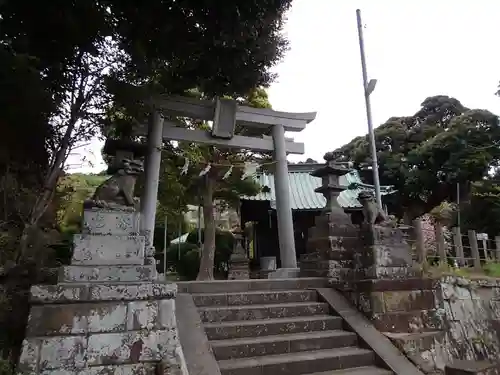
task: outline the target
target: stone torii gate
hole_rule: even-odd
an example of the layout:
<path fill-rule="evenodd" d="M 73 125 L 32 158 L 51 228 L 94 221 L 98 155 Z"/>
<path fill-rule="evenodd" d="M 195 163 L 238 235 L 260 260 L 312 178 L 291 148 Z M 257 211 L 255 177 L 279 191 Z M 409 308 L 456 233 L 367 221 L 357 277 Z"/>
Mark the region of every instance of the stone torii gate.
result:
<path fill-rule="evenodd" d="M 184 97 L 157 97 L 152 102 L 152 112 L 148 126 L 139 126 L 135 134 L 141 136 L 147 136 L 147 151 L 145 163 L 145 185 L 144 194 L 141 200 L 141 230 L 145 236 L 147 243 L 152 244 L 157 201 L 161 155 L 162 139 L 201 143 L 221 147 L 247 149 L 257 151 L 273 151 L 275 164 L 275 176 L 276 206 L 278 222 L 278 234 L 282 269 L 273 277 L 295 277 L 298 273 L 295 250 L 294 235 L 288 178 L 287 154 L 304 154 L 304 145 L 285 138 L 285 131 L 300 132 L 316 117 L 316 112 L 306 113 L 288 113 L 239 105 L 235 100 L 217 98 L 213 100 L 201 100 Z M 162 114 L 214 122 L 211 131 L 186 129 L 164 119 Z M 272 128 L 272 136 L 252 137 L 234 134 L 236 124 L 247 127 L 262 128 Z"/>

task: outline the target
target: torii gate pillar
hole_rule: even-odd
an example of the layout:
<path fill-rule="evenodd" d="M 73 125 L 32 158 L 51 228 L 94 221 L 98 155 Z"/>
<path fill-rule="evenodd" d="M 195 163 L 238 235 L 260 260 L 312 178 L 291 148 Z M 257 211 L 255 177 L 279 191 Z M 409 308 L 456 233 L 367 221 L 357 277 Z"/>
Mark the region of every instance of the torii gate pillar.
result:
<path fill-rule="evenodd" d="M 147 152 L 145 160 L 145 174 L 143 195 L 141 199 L 141 215 L 140 226 L 141 234 L 145 236 L 145 240 L 147 249 L 153 248 L 153 240 L 157 202 L 159 179 L 161 160 L 161 153 L 163 138 L 163 127 L 164 119 L 158 111 L 154 110 L 151 114 L 148 126 L 147 135 Z"/>
<path fill-rule="evenodd" d="M 288 169 L 285 140 L 285 133 L 283 125 L 273 125 L 272 134 L 274 145 L 274 152 L 275 166 L 274 177 L 276 200 L 277 219 L 281 264 L 282 272 L 275 273 L 270 277 L 291 277 L 298 273 L 295 248 L 294 233 L 290 196 L 288 176 Z"/>

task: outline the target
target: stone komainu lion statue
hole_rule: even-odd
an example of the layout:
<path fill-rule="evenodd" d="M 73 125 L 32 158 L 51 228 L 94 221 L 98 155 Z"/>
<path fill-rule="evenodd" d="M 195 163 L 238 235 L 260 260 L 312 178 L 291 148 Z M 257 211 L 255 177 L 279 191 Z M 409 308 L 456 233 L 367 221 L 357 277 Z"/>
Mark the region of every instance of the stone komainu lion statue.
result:
<path fill-rule="evenodd" d="M 99 186 L 97 188 L 91 199 L 87 200 L 84 204 L 85 208 L 97 207 L 102 208 L 126 208 L 133 210 L 137 208 L 138 200 L 134 199 L 134 192 L 135 186 L 138 176 L 144 172 L 143 163 L 139 160 L 135 160 L 123 159 L 113 175 Z"/>
<path fill-rule="evenodd" d="M 363 191 L 358 194 L 358 199 L 361 204 L 363 208 L 362 211 L 363 211 L 364 219 L 363 223 L 371 225 L 378 225 L 386 222 L 387 220 L 386 216 L 380 209 L 375 201 L 374 197 L 372 193 L 368 191 Z"/>

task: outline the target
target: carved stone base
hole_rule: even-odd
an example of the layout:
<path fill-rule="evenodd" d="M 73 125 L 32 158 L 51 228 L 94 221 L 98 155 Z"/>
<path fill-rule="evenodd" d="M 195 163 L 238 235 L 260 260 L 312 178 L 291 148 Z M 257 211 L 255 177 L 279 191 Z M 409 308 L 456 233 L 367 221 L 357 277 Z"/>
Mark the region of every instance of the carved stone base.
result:
<path fill-rule="evenodd" d="M 352 224 L 350 218 L 343 210 L 339 208 L 325 213 L 315 218 L 315 226 L 310 230 L 307 245 L 307 253 L 302 255 L 300 261 L 300 275 L 304 277 L 324 277 L 329 279 L 331 284 L 342 290 L 347 290 L 351 287 L 353 263 L 352 259 L 355 249 L 359 247 L 358 240 L 358 228 Z"/>
<path fill-rule="evenodd" d="M 278 269 L 268 274 L 268 279 L 283 279 L 298 278 L 300 274 L 300 269 L 298 268 L 278 268 Z"/>
<path fill-rule="evenodd" d="M 236 264 L 231 264 L 229 269 L 228 278 L 230 280 L 246 280 L 250 279 L 250 275 L 249 266 L 248 262 L 244 263 Z"/>
<path fill-rule="evenodd" d="M 139 230 L 139 213 L 123 211 L 94 209 L 84 211 L 84 222 L 85 234 L 75 236 L 74 242 L 75 246 L 71 265 L 60 267 L 60 284 L 54 285 L 33 286 L 31 290 L 32 307 L 19 364 L 19 373 L 28 375 L 109 373 L 118 374 L 138 374 L 155 373 L 155 363 L 161 361 L 171 370 L 180 369 L 183 360 L 180 349 L 175 314 L 175 300 L 177 288 L 175 284 L 156 283 L 156 264 L 145 263 L 145 258 L 154 254 L 154 250 L 145 247 L 144 237 L 137 234 Z"/>
<path fill-rule="evenodd" d="M 412 262 L 410 248 L 401 230 L 389 227 L 363 225 L 360 232 L 360 246 L 354 253 L 354 288 L 350 295 L 351 300 L 373 323 L 380 330 L 384 332 L 401 333 L 433 331 L 439 331 L 442 327 L 442 322 L 439 316 L 436 304 L 437 296 L 436 292 L 437 284 L 429 279 L 423 279 L 419 270 L 414 267 Z"/>
<path fill-rule="evenodd" d="M 138 212 L 120 211 L 122 210 L 100 209 L 94 208 L 92 209 L 84 210 L 83 225 L 83 234 L 102 235 L 128 236 L 139 235 L 139 227 L 140 213 Z"/>

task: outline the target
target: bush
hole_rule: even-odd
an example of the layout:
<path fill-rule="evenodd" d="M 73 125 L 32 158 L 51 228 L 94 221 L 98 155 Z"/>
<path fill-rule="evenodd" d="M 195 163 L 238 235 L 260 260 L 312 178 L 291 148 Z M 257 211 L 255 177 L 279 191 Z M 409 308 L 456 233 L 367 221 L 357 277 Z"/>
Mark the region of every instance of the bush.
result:
<path fill-rule="evenodd" d="M 8 361 L 4 359 L 0 359 L 0 375 L 13 375 L 14 373 L 12 364 Z"/>
<path fill-rule="evenodd" d="M 214 274 L 225 274 L 227 271 L 229 259 L 233 251 L 234 243 L 234 238 L 233 234 L 229 231 L 221 230 L 216 228 L 215 246 Z M 187 239 L 187 243 L 198 244 L 198 230 L 194 230 L 188 235 Z M 202 243 L 204 240 L 204 230 L 201 231 Z"/>
<path fill-rule="evenodd" d="M 189 243 L 181 243 L 180 245 L 176 244 L 170 245 L 167 249 L 167 263 L 174 266 L 175 270 L 183 279 L 192 280 L 196 278 L 199 267 L 199 249 L 196 245 Z"/>
<path fill-rule="evenodd" d="M 186 243 L 176 244 L 170 245 L 167 249 L 167 263 L 173 266 L 179 275 L 186 280 L 194 280 L 198 274 L 200 262 L 200 250 L 198 247 L 198 230 L 193 230 L 188 236 Z M 220 275 L 226 275 L 228 263 L 233 250 L 234 238 L 232 233 L 228 231 L 216 230 L 216 247 L 214 265 L 214 273 Z M 204 238 L 204 234 L 202 230 L 202 241 Z M 160 268 L 163 269 L 162 263 Z M 158 258 L 162 258 L 159 254 Z"/>

